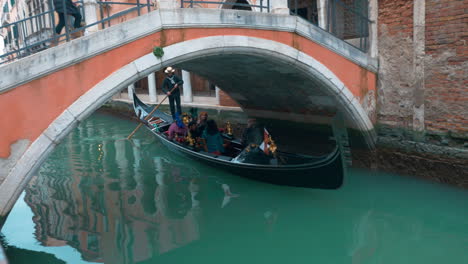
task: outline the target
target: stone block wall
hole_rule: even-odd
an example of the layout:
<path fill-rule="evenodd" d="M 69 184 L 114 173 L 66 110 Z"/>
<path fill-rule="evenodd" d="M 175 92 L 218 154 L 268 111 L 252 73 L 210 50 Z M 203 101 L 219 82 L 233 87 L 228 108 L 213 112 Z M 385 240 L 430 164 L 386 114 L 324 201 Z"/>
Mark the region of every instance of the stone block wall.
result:
<path fill-rule="evenodd" d="M 379 75 L 378 92 L 378 125 L 382 127 L 405 130 L 407 135 L 416 139 L 444 145 L 462 146 L 468 137 L 468 46 L 467 39 L 468 33 L 467 26 L 468 16 L 466 12 L 468 5 L 467 1 L 447 0 L 380 0 L 378 8 Z"/>

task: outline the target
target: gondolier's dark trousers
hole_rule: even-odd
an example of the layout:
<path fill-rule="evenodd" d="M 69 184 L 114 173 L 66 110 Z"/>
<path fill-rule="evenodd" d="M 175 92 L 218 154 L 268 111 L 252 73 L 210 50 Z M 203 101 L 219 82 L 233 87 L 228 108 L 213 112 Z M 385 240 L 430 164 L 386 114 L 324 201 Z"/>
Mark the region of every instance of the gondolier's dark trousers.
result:
<path fill-rule="evenodd" d="M 175 106 L 177 109 L 177 113 L 181 114 L 182 113 L 181 109 L 180 94 L 181 93 L 176 93 L 178 94 L 173 94 L 168 98 L 169 100 L 170 109 L 171 113 L 173 119 L 175 119 Z M 175 103 L 176 105 L 176 106 L 174 105 Z"/>

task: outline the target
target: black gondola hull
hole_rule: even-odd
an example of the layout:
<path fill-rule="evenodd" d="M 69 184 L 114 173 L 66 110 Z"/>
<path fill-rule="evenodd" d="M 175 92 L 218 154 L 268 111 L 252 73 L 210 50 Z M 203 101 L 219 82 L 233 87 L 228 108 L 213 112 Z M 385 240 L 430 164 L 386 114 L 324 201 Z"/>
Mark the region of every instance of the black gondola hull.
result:
<path fill-rule="evenodd" d="M 325 189 L 336 189 L 342 186 L 344 179 L 344 175 L 345 169 L 339 147 L 337 145 L 331 154 L 321 157 L 311 157 L 310 161 L 303 164 L 285 165 L 271 165 L 253 164 L 234 162 L 230 160 L 222 159 L 215 155 L 201 151 L 195 151 L 185 145 L 169 140 L 164 134 L 147 123 L 146 128 L 166 146 L 171 150 L 190 158 L 220 169 L 222 169 L 240 176 L 259 181 L 280 185 L 299 187 Z M 150 112 L 150 107 L 141 102 L 134 93 L 134 106 L 137 117 L 142 118 Z M 162 125 L 167 126 L 173 121 L 168 115 L 157 111 L 154 116 L 166 121 Z M 288 154 L 292 156 L 296 154 Z"/>
<path fill-rule="evenodd" d="M 307 166 L 294 168 L 280 167 L 269 167 L 222 161 L 218 161 L 212 158 L 186 148 L 166 139 L 163 135 L 151 131 L 165 146 L 172 151 L 192 159 L 217 168 L 222 169 L 240 176 L 258 181 L 279 185 L 310 188 L 327 189 L 337 189 L 341 187 L 344 179 L 343 174 L 343 166 L 339 151 L 335 151 L 333 156 L 324 163 L 316 166 Z"/>

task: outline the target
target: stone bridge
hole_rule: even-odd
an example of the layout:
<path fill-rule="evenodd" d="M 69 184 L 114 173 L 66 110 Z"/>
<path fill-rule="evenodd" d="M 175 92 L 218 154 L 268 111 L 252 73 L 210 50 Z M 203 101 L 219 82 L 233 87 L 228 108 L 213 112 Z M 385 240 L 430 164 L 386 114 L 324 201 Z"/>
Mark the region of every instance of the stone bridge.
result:
<path fill-rule="evenodd" d="M 250 115 L 316 123 L 328 122 L 337 111 L 344 113 L 348 127 L 360 131 L 370 148 L 374 145 L 375 139 L 373 128 L 375 121 L 376 83 L 377 62 L 366 54 L 302 19 L 294 16 L 221 9 L 160 9 L 126 22 L 0 67 L 0 110 L 2 114 L 0 144 L 0 215 L 5 215 L 11 208 L 31 176 L 57 144 L 81 121 L 86 118 L 119 91 L 138 80 L 167 66 L 175 66 L 207 78 L 230 96 Z M 164 56 L 158 59 L 151 53 L 154 46 L 163 46 Z"/>

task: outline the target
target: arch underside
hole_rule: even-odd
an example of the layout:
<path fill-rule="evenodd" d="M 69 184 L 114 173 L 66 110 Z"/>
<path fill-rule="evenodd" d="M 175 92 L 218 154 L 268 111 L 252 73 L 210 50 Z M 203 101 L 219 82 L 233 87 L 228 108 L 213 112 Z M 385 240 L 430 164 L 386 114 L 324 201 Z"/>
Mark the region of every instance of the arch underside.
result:
<path fill-rule="evenodd" d="M 211 81 L 233 98 L 243 109 L 300 114 L 323 114 L 334 115 L 337 111 L 339 105 L 333 94 L 328 91 L 326 86 L 313 76 L 304 72 L 295 65 L 268 56 L 238 51 L 237 53 L 206 56 L 179 63 L 176 66 L 201 76 Z"/>

